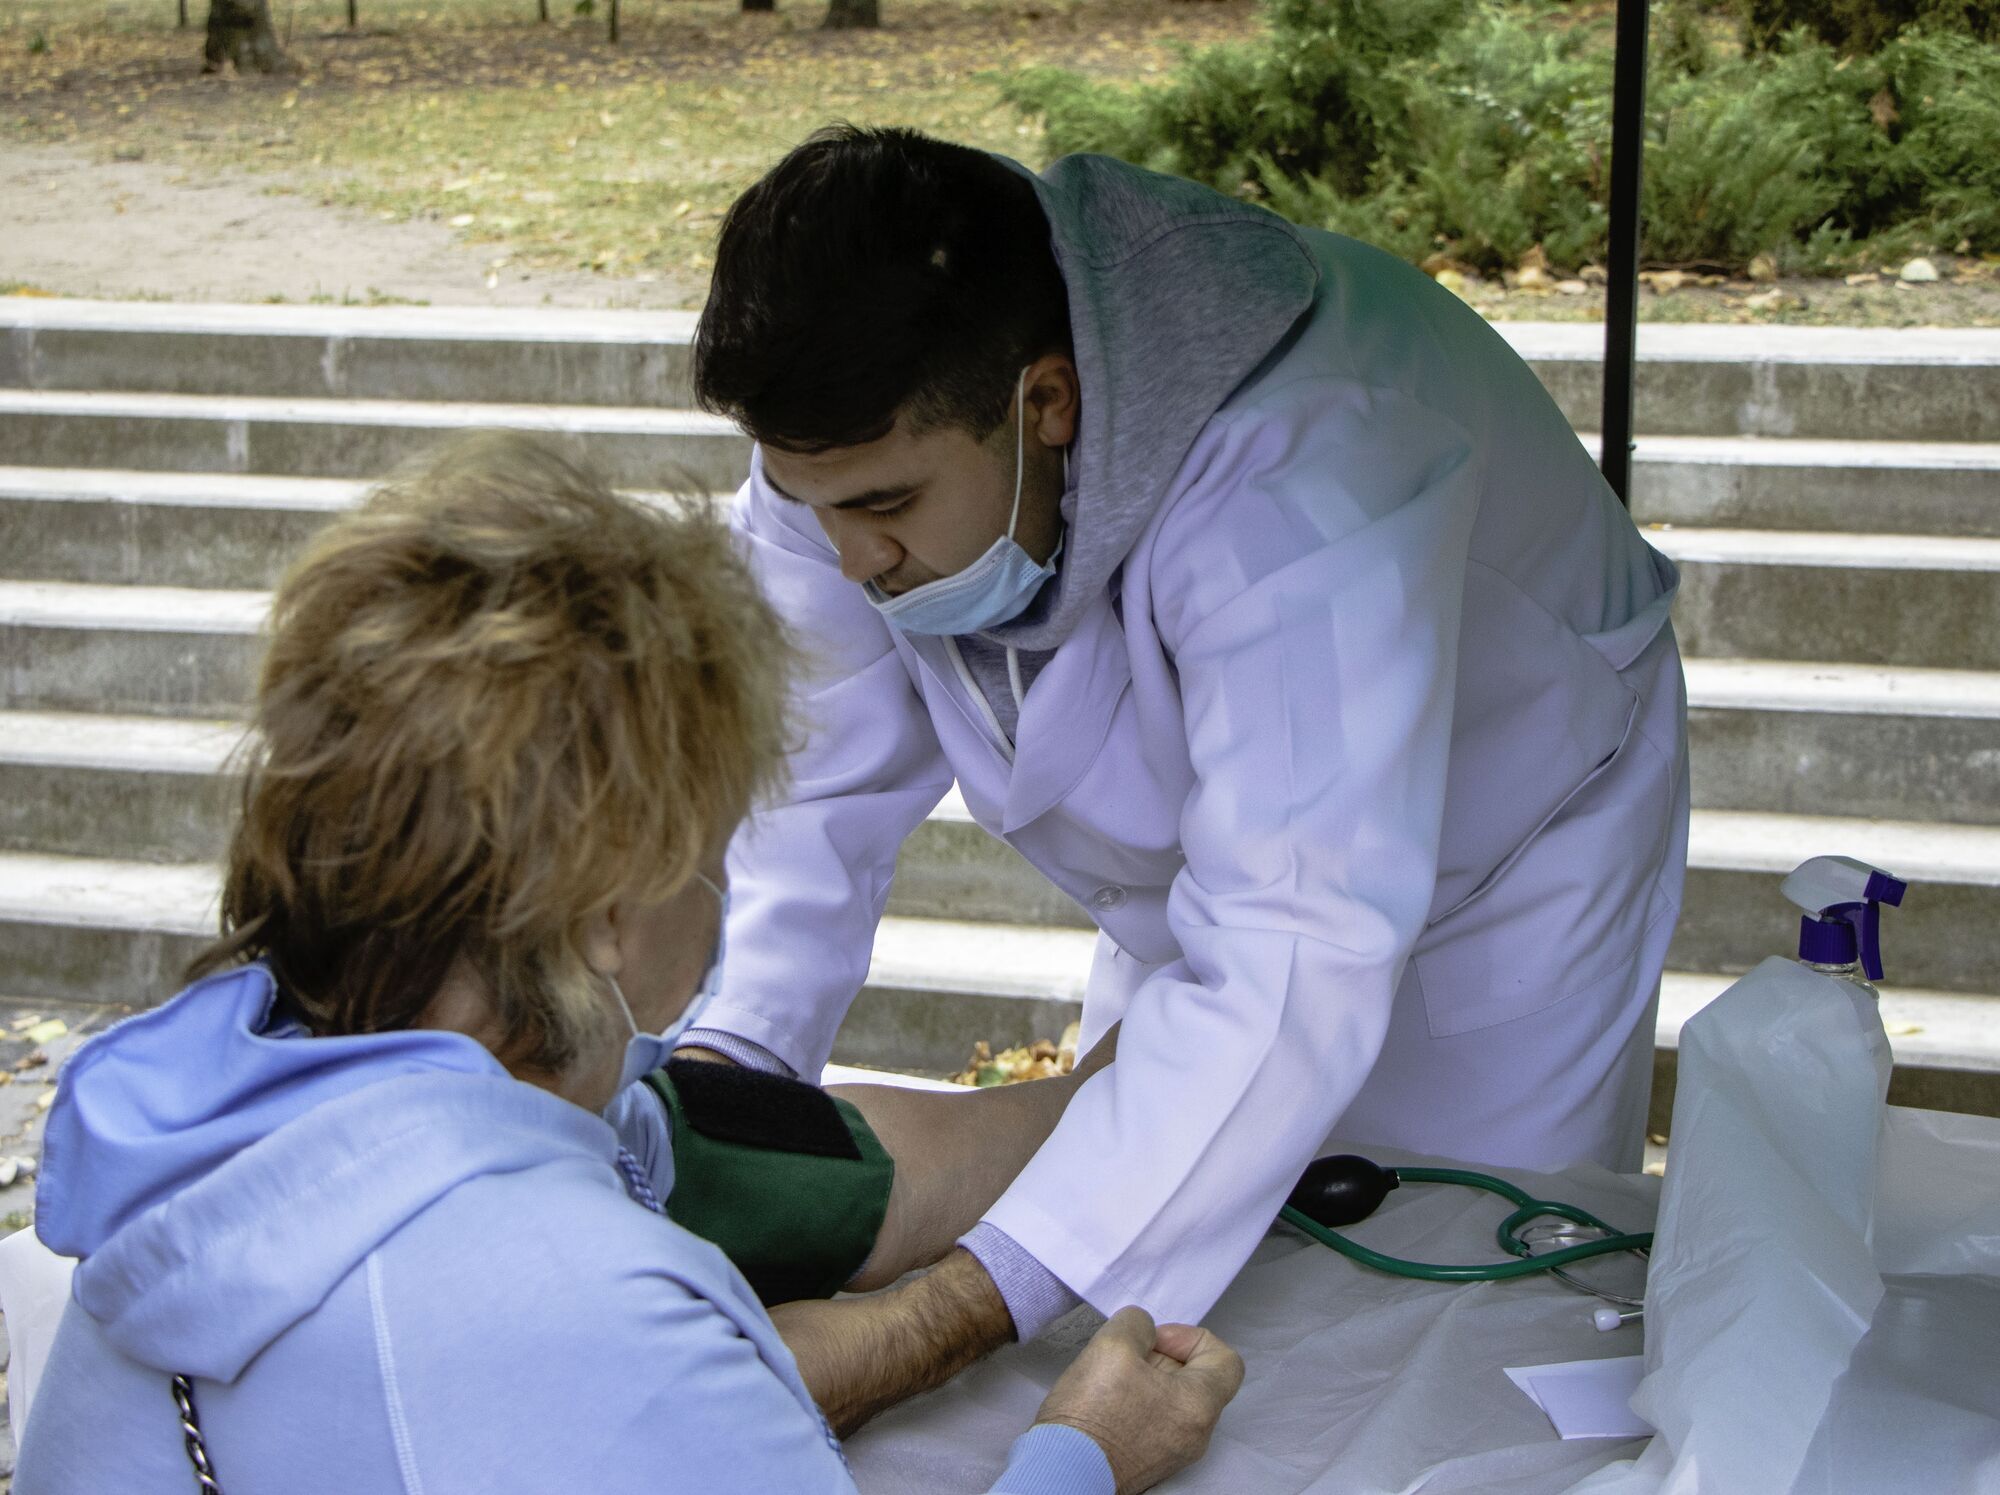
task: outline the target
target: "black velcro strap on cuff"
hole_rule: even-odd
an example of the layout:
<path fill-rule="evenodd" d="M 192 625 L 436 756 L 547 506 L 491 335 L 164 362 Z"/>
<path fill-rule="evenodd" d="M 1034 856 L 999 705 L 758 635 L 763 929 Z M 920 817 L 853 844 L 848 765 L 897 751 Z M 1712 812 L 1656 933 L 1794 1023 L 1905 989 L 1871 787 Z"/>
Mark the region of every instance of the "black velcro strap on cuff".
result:
<path fill-rule="evenodd" d="M 820 1088 L 795 1079 L 702 1060 L 678 1059 L 669 1061 L 666 1070 L 677 1092 L 681 1117 L 690 1128 L 713 1140 L 772 1151 L 858 1161 L 862 1155 L 848 1126 L 831 1097 Z"/>

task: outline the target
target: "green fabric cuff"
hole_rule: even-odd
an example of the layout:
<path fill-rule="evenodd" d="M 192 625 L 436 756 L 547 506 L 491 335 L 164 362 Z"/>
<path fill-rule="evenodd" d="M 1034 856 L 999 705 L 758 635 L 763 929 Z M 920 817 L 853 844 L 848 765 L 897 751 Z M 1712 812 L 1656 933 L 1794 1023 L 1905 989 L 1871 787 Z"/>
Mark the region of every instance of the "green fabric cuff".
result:
<path fill-rule="evenodd" d="M 684 1059 L 644 1077 L 665 1108 L 671 1132 L 675 1182 L 664 1206 L 669 1218 L 724 1250 L 765 1305 L 835 1295 L 866 1262 L 885 1219 L 894 1175 L 894 1161 L 855 1106 L 797 1081 L 732 1069 Z M 675 1075 L 688 1078 L 687 1094 Z"/>

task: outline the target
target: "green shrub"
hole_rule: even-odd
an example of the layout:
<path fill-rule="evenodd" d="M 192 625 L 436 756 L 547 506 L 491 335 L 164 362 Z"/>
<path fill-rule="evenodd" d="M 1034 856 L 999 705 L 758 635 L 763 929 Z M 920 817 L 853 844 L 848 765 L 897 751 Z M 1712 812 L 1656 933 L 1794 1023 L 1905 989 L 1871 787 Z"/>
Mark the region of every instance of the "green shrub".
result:
<path fill-rule="evenodd" d="M 1537 244 L 1557 267 L 1600 259 L 1606 248 L 1611 59 L 1602 33 L 1554 22 L 1550 10 L 1465 0 L 1270 0 L 1265 38 L 1187 54 L 1167 83 L 1133 91 L 1042 68 L 1002 82 L 1016 106 L 1043 118 L 1052 151 L 1097 150 L 1196 179 L 1302 222 L 1359 237 L 1415 261 L 1439 252 L 1486 271 L 1513 264 Z M 2000 248 L 2000 48 L 1947 32 L 1909 30 L 1866 58 L 1847 59 L 1809 33 L 1794 30 L 1767 53 L 1747 56 L 1712 46 L 1695 0 L 1675 0 L 1675 43 L 1655 53 L 1648 108 L 1644 254 L 1655 263 L 1742 265 L 1761 253 L 1807 271 L 1839 268 L 1871 238 L 1877 253 L 1968 239 L 1978 248 Z"/>
<path fill-rule="evenodd" d="M 1848 56 L 1872 55 L 1892 39 L 1914 28 L 1965 35 L 1987 41 L 2000 41 L 2000 0 L 1738 0 L 1738 15 L 1745 46 L 1754 52 L 1776 49 L 1788 33 L 1801 28 Z"/>
<path fill-rule="evenodd" d="M 1741 266 L 1757 255 L 1787 250 L 1832 216 L 1842 197 L 1840 183 L 1822 170 L 1819 141 L 1808 126 L 1788 116 L 1771 114 L 1746 65 L 1736 64 L 1715 81 L 1750 85 L 1736 89 L 1687 80 L 1669 87 L 1653 102 L 1642 181 L 1646 252 L 1656 260 L 1685 265 Z"/>

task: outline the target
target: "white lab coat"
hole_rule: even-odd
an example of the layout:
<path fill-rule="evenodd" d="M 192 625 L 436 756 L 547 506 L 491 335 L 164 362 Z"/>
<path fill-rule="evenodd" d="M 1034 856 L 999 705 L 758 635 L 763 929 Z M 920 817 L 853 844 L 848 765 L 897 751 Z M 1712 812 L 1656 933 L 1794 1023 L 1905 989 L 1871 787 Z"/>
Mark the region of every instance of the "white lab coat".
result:
<path fill-rule="evenodd" d="M 970 812 L 1081 904 L 1104 931 L 1086 1005 L 1087 1039 L 1123 1019 L 1117 1063 L 1083 1088 L 1049 1142 L 987 1217 L 1102 1311 L 1137 1302 L 1162 1318 L 1198 1320 L 1248 1255 L 1301 1168 L 1330 1134 L 1473 1159 L 1548 1168 L 1586 1157 L 1635 1166 L 1650 1062 L 1652 998 L 1679 897 L 1686 819 L 1684 704 L 1670 627 L 1673 567 L 1642 542 L 1541 387 L 1493 332 L 1405 267 L 1332 235 L 1307 235 L 1328 284 L 1302 332 L 1209 419 L 1123 567 L 1027 691 L 1012 752 L 941 640 L 895 634 L 845 579 L 812 514 L 772 493 L 755 462 L 737 512 L 767 592 L 817 656 L 790 801 L 759 815 L 731 850 L 735 905 L 724 989 L 703 1022 L 758 1042 L 806 1074 L 816 1072 L 864 975 L 900 844 L 956 779 Z"/>

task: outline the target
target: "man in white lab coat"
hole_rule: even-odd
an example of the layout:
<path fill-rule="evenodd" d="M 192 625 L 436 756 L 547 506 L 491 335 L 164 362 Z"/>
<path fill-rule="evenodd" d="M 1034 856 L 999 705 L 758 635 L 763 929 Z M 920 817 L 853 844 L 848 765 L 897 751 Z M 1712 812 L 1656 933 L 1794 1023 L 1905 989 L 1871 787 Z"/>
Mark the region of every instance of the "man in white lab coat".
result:
<path fill-rule="evenodd" d="M 956 780 L 971 814 L 1079 902 L 1102 930 L 1085 1006 L 1085 1045 L 1119 1024 L 1118 1060 L 1083 1087 L 1053 1136 L 945 1267 L 966 1277 L 968 1341 L 1033 1335 L 1077 1300 L 1194 1322 L 1214 1303 L 1328 1135 L 1476 1161 L 1551 1169 L 1581 1159 L 1637 1167 L 1650 1074 L 1656 987 L 1680 900 L 1687 818 L 1684 693 L 1668 612 L 1677 573 L 1643 541 L 1533 373 L 1475 313 L 1413 269 L 1363 245 L 1104 157 L 1067 157 L 1037 178 L 1009 161 L 902 132 L 835 129 L 800 146 L 731 209 L 695 348 L 696 393 L 759 442 L 737 513 L 763 584 L 813 654 L 791 792 L 732 848 L 733 909 L 722 989 L 691 1040 L 740 1062 L 816 1075 L 865 973 L 900 845 Z"/>

